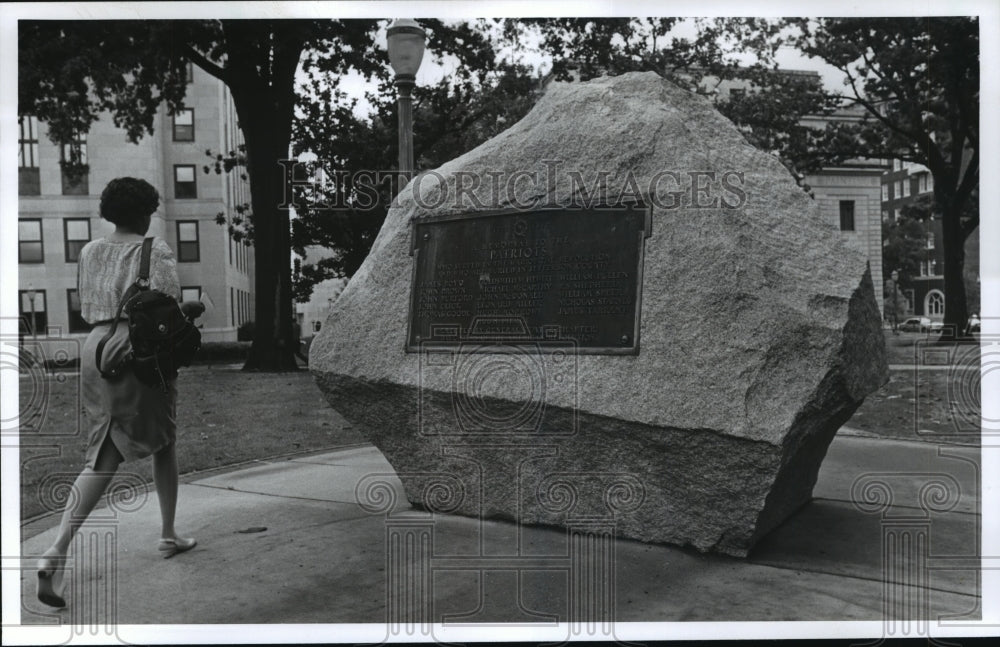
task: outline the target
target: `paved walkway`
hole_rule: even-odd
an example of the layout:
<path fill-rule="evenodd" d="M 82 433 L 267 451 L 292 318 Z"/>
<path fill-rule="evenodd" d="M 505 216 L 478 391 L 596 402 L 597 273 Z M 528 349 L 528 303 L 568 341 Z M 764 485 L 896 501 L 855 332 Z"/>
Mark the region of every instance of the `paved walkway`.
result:
<path fill-rule="evenodd" d="M 471 623 L 538 623 L 536 627 L 551 626 L 554 619 L 566 620 L 572 595 L 566 531 L 416 512 L 409 507 L 392 469 L 377 450 L 367 444 L 323 454 L 264 462 L 230 472 L 196 476 L 181 485 L 178 527 L 200 540 L 196 549 L 166 561 L 157 556 L 158 510 L 153 492 L 126 505 L 128 512 L 95 514 L 85 527 L 86 545 L 71 562 L 70 608 L 56 612 L 35 600 L 32 564 L 52 539 L 56 517 L 42 518 L 23 529 L 22 623 L 110 625 L 226 623 L 367 623 L 369 642 L 385 637 L 387 615 L 406 604 L 399 585 L 409 582 L 410 604 L 424 596 L 431 619 L 449 626 Z M 977 572 L 947 568 L 948 561 L 977 555 L 979 514 L 978 449 L 868 438 L 841 432 L 829 449 L 814 493 L 816 498 L 761 543 L 746 561 L 672 547 L 615 539 L 611 545 L 615 620 L 620 623 L 644 621 L 883 620 L 883 579 L 902 584 L 910 574 L 885 571 L 882 557 L 883 532 L 922 534 L 932 552 L 928 579 L 930 614 L 979 612 Z M 407 529 L 423 537 L 433 557 L 404 577 L 394 570 L 399 555 L 386 542 Z M 355 490 L 361 480 L 382 473 L 389 486 L 382 494 L 397 497 L 392 516 L 370 513 L 358 506 Z M 851 498 L 868 497 L 872 508 L 884 493 L 891 493 L 891 507 L 865 512 Z M 940 482 L 946 505 L 922 487 L 931 481 Z M 493 552 L 487 559 L 475 559 L 488 539 Z M 928 513 L 920 506 L 924 503 L 949 510 Z"/>

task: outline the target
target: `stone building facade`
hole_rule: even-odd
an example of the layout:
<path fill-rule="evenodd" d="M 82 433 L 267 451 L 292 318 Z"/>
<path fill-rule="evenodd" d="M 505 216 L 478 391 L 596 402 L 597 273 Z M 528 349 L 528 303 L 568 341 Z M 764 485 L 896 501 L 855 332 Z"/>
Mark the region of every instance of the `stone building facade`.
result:
<path fill-rule="evenodd" d="M 827 222 L 840 230 L 842 236 L 856 240 L 863 248 L 868 258 L 873 283 L 880 310 L 884 310 L 882 286 L 884 282 L 882 263 L 882 237 L 879 196 L 881 178 L 884 168 L 878 161 L 858 161 L 832 167 L 824 167 L 820 172 L 805 177 L 805 182 L 809 185 L 820 208 L 821 217 Z"/>
<path fill-rule="evenodd" d="M 113 231 L 113 226 L 99 217 L 100 194 L 110 180 L 123 176 L 139 177 L 151 183 L 161 196 L 148 233 L 165 239 L 178 257 L 177 267 L 184 299 L 200 299 L 208 306 L 200 321 L 204 341 L 235 340 L 238 326 L 254 317 L 253 248 L 232 241 L 225 227 L 216 223 L 217 213 L 231 219 L 238 205 L 250 202 L 249 184 L 237 172 L 218 174 L 203 170 L 212 164 L 205 151 L 234 151 L 242 141 L 231 96 L 224 84 L 192 65 L 184 109 L 172 116 L 162 104 L 154 121 L 154 132 L 134 144 L 127 142 L 125 131 L 115 126 L 110 115 L 103 115 L 80 140 L 79 150 L 87 172 L 75 181 L 64 172 L 59 161 L 73 154 L 48 141 L 45 124 L 29 115 L 21 116 L 19 141 L 18 266 L 19 312 L 22 317 L 22 335 L 84 338 L 90 328 L 80 317 L 76 290 L 78 253 L 85 243 Z"/>

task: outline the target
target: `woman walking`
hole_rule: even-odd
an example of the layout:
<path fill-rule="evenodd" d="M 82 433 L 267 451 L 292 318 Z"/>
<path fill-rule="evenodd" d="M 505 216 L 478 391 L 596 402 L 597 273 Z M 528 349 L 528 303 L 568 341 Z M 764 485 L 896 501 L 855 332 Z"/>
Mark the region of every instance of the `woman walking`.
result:
<path fill-rule="evenodd" d="M 100 216 L 115 225 L 115 231 L 107 237 L 89 242 L 79 254 L 78 285 L 82 318 L 94 325 L 81 351 L 82 400 L 91 429 L 85 467 L 75 481 L 53 545 L 44 553 L 38 564 L 38 599 L 53 607 L 65 607 L 63 594 L 66 557 L 73 537 L 102 496 L 121 462 L 153 455 L 153 473 L 161 516 L 161 538 L 157 549 L 165 559 L 195 547 L 196 539 L 178 537 L 174 525 L 178 486 L 178 468 L 175 447 L 175 425 L 176 385 L 172 380 L 166 389 L 141 383 L 130 369 L 114 380 L 103 379 L 95 360 L 96 347 L 111 327 L 124 293 L 138 277 L 143 240 L 160 200 L 155 188 L 142 179 L 124 177 L 110 181 L 100 199 Z M 180 298 L 180 290 L 174 254 L 164 241 L 155 237 L 150 257 L 149 279 L 151 288 Z M 102 367 L 115 366 L 129 351 L 128 325 L 119 325 L 102 352 Z M 198 301 L 180 304 L 188 318 L 198 317 L 205 309 Z"/>

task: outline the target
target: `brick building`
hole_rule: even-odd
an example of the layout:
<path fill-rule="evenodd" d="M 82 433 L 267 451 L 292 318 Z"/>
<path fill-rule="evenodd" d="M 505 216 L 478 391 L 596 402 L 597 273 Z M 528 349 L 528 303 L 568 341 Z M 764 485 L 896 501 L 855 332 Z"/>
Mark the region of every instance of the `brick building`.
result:
<path fill-rule="evenodd" d="M 236 206 L 250 201 L 248 184 L 236 174 L 205 173 L 206 151 L 233 151 L 242 140 L 231 98 L 224 84 L 192 65 L 184 109 L 172 117 L 162 104 L 154 121 L 154 133 L 133 144 L 127 142 L 125 131 L 115 126 L 106 114 L 78 142 L 86 172 L 79 180 L 66 175 L 59 161 L 73 154 L 49 142 L 44 124 L 28 114 L 20 117 L 18 218 L 19 310 L 23 319 L 22 334 L 85 336 L 90 327 L 80 317 L 76 286 L 78 253 L 87 242 L 111 232 L 114 226 L 99 217 L 99 196 L 107 183 L 118 176 L 132 176 L 148 180 L 160 193 L 160 207 L 154 215 L 149 232 L 166 240 L 177 256 L 177 267 L 184 299 L 201 299 L 208 307 L 199 322 L 205 341 L 235 340 L 238 325 L 253 318 L 253 249 L 232 241 L 225 228 L 215 222 L 219 212 L 231 218 Z"/>
<path fill-rule="evenodd" d="M 945 303 L 944 280 L 944 250 L 941 240 L 942 233 L 940 219 L 934 218 L 925 222 L 926 241 L 924 245 L 917 275 L 900 278 L 900 290 L 908 302 L 908 312 L 937 321 L 943 320 Z M 899 219 L 902 208 L 926 196 L 932 196 L 934 186 L 933 177 L 927 168 L 918 164 L 893 160 L 891 169 L 881 177 L 881 217 L 888 221 Z"/>

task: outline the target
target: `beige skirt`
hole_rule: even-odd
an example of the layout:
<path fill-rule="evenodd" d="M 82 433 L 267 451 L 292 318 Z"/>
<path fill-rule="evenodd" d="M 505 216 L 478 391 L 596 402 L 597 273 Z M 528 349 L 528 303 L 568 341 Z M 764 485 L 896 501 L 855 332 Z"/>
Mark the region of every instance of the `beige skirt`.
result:
<path fill-rule="evenodd" d="M 110 330 L 110 324 L 97 324 L 89 334 L 81 351 L 81 384 L 83 405 L 90 427 L 89 443 L 86 454 L 86 466 L 93 468 L 104 439 L 109 437 L 125 460 L 136 460 L 148 456 L 173 443 L 176 437 L 176 383 L 171 381 L 166 392 L 160 387 L 150 387 L 141 383 L 131 370 L 125 370 L 117 379 L 109 380 L 102 377 L 96 365 L 95 355 L 99 340 Z M 104 347 L 101 364 L 107 369 L 114 365 L 130 351 L 127 322 L 121 320 L 114 335 Z"/>

